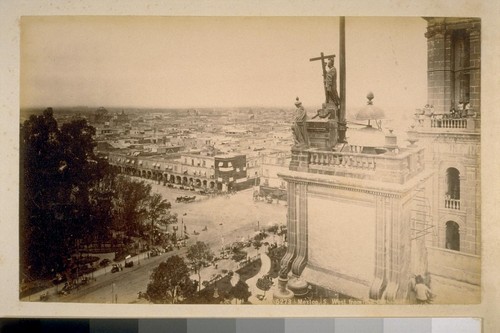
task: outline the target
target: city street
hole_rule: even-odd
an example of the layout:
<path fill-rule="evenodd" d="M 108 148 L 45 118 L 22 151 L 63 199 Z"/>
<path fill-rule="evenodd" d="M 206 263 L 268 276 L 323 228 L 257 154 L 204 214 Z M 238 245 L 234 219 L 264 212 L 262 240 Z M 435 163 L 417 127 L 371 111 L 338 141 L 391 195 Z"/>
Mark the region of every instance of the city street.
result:
<path fill-rule="evenodd" d="M 228 196 L 222 196 L 210 198 L 202 196 L 192 203 L 175 203 L 175 197 L 183 195 L 192 195 L 189 191 L 185 191 L 173 189 L 149 181 L 153 187 L 153 192 L 161 193 L 164 198 L 172 202 L 172 212 L 179 213 L 179 233 L 183 222 L 189 235 L 187 246 L 199 240 L 209 244 L 217 256 L 223 244 L 230 244 L 243 238 L 247 239 L 255 234 L 257 227 L 263 228 L 276 223 L 285 224 L 286 218 L 286 207 L 284 201 L 280 204 L 253 201 L 251 189 Z M 140 263 L 134 257 L 134 266 L 115 273 L 110 273 L 110 267 L 106 268 L 107 272 L 85 286 L 73 291 L 68 295 L 51 295 L 50 301 L 59 302 L 106 303 L 149 303 L 143 299 L 138 300 L 138 291 L 145 292 L 152 270 L 157 267 L 160 262 L 175 254 L 185 256 L 188 247 L 183 247 L 156 257 L 139 259 Z M 202 281 L 210 279 L 213 274 L 220 273 L 224 270 L 236 270 L 237 263 L 227 260 L 221 260 L 216 268 L 212 266 L 202 269 Z M 251 247 L 245 249 L 249 256 L 254 256 L 258 251 Z M 197 280 L 197 275 L 193 274 L 191 278 Z M 194 236 L 195 231 L 200 234 Z M 206 227 L 206 231 L 201 230 Z"/>

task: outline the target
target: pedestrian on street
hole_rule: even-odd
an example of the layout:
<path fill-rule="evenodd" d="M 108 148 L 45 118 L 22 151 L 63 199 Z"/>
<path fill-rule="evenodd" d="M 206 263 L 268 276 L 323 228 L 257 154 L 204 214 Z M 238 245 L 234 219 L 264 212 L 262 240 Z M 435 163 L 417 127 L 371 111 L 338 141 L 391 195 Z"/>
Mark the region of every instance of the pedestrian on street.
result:
<path fill-rule="evenodd" d="M 427 287 L 424 283 L 424 281 L 421 275 L 417 275 L 415 279 L 416 284 L 414 288 L 416 295 L 417 304 L 429 304 L 433 296 L 432 292 L 429 287 Z"/>

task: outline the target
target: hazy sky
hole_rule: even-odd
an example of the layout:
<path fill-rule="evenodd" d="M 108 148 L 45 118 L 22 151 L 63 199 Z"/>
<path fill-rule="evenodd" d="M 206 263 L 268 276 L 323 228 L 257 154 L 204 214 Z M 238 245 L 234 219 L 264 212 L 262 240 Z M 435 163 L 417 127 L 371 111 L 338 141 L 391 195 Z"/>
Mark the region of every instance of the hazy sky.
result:
<path fill-rule="evenodd" d="M 338 70 L 338 18 L 333 17 L 24 17 L 21 22 L 21 107 L 34 106 L 62 106 L 87 105 L 93 107 L 106 106 L 161 107 L 276 106 L 293 106 L 294 98 L 298 95 L 306 107 L 320 105 L 324 98 L 320 63 L 308 61 L 322 52 L 337 54 L 336 65 Z M 363 106 L 367 91 L 374 91 L 375 104 L 391 112 L 403 109 L 410 110 L 426 104 L 426 40 L 424 36 L 426 23 L 422 18 L 364 18 L 346 17 L 347 108 Z"/>

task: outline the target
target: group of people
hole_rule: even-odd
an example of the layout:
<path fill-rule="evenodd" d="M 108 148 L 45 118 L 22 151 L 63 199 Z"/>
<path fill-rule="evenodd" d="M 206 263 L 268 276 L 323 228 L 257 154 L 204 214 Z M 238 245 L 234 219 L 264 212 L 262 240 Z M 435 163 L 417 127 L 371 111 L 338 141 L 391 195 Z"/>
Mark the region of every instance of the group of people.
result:
<path fill-rule="evenodd" d="M 452 107 L 450 110 L 450 114 L 452 118 L 460 118 L 467 117 L 469 114 L 470 110 L 470 106 L 469 102 L 459 101 L 459 102 L 456 107 Z"/>

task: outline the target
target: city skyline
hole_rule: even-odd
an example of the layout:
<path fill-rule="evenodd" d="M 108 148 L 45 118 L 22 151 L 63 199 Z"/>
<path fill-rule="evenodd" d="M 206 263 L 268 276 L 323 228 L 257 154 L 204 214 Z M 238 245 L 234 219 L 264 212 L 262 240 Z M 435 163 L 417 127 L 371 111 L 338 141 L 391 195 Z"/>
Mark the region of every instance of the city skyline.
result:
<path fill-rule="evenodd" d="M 320 52 L 337 55 L 336 64 L 338 69 L 338 17 L 76 17 L 26 17 L 21 20 L 21 107 L 72 106 L 84 105 L 91 107 L 107 106 L 157 108 L 222 107 L 293 107 L 294 97 L 299 96 L 306 106 L 317 106 L 323 101 L 321 69 L 319 62 L 310 62 L 309 58 L 318 57 Z M 367 91 L 374 91 L 376 104 L 391 114 L 412 110 L 426 103 L 426 58 L 425 21 L 421 18 L 375 17 L 346 17 L 347 110 L 364 105 Z"/>

